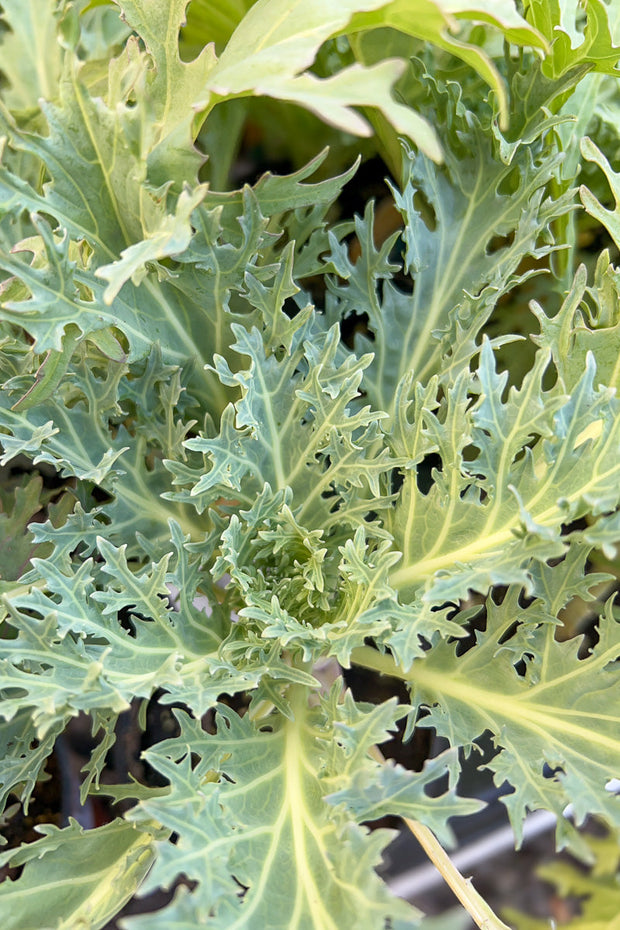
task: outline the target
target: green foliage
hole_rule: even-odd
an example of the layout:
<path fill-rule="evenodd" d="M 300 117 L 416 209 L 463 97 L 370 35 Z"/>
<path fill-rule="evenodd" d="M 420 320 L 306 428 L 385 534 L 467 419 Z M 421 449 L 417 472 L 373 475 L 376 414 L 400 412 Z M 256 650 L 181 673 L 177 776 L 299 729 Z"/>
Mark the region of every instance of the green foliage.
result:
<path fill-rule="evenodd" d="M 0 620 L 0 802 L 30 804 L 58 739 L 81 714 L 91 719 L 94 745 L 80 790 L 124 801 L 125 812 L 98 829 L 40 826 L 41 840 L 2 852 L 0 864 L 25 869 L 0 885 L 0 913 L 10 930 L 102 928 L 136 892 L 173 888 L 172 902 L 154 914 L 123 919 L 125 928 L 393 928 L 426 926 L 425 917 L 393 895 L 375 871 L 392 832 L 367 826 L 387 814 L 418 822 L 450 846 L 450 818 L 475 813 L 482 804 L 459 794 L 461 766 L 491 741 L 483 762 L 499 785 L 519 843 L 526 812 L 546 808 L 557 816 L 557 844 L 591 862 L 592 848 L 579 829 L 591 814 L 618 831 L 618 771 L 620 619 L 613 595 L 620 567 L 620 270 L 617 86 L 617 27 L 607 3 L 545 0 L 524 3 L 447 0 L 319 2 L 74 2 L 1 2 L 0 169 Z M 271 100 L 258 114 L 285 114 L 294 137 L 280 154 L 292 164 L 303 149 L 313 160 L 289 174 L 265 173 L 255 184 L 226 190 L 252 98 Z M 146 715 L 173 704 L 171 731 L 142 754 L 150 777 L 109 785 L 105 760 L 130 707 Z M 358 135 L 389 162 L 396 228 L 384 234 L 372 200 L 351 220 L 341 207 L 358 165 L 346 162 Z M 382 757 L 376 747 L 399 729 L 433 728 L 450 746 L 415 772 Z M 361 703 L 343 685 L 351 664 L 401 681 L 411 696 Z M 617 899 L 611 876 L 592 877 L 592 919 L 608 920 Z M 449 787 L 437 797 L 434 783 L 448 774 Z"/>
<path fill-rule="evenodd" d="M 579 900 L 579 915 L 568 925 L 575 930 L 613 930 L 617 927 L 620 910 L 620 890 L 617 879 L 618 867 L 618 833 L 611 832 L 604 836 L 587 836 L 592 867 L 588 873 L 579 864 L 569 861 L 550 863 L 539 868 L 537 874 L 545 881 L 552 884 L 560 896 Z M 548 927 L 548 923 L 533 919 L 511 910 L 507 915 L 519 930 L 542 930 Z"/>
<path fill-rule="evenodd" d="M 84 832 L 75 821 L 63 830 L 47 826 L 43 838 L 16 851 L 2 854 L 0 861 L 25 868 L 19 881 L 5 881 L 0 886 L 0 905 L 7 928 L 39 927 L 43 930 L 69 930 L 78 926 L 101 926 L 119 910 L 132 894 L 136 884 L 143 879 L 152 861 L 149 836 L 128 823 L 118 820 L 103 827 Z"/>

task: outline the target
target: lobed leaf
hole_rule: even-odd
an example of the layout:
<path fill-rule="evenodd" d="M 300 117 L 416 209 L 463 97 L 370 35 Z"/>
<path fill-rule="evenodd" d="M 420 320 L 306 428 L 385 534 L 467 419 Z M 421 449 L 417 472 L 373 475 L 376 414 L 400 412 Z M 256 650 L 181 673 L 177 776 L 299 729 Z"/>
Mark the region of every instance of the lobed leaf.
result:
<path fill-rule="evenodd" d="M 518 840 L 525 811 L 545 808 L 558 814 L 557 834 L 559 846 L 573 846 L 578 853 L 584 848 L 563 813 L 569 802 L 578 826 L 589 813 L 601 814 L 610 825 L 618 825 L 618 799 L 605 788 L 617 767 L 617 702 L 613 696 L 617 688 L 618 624 L 609 607 L 599 622 L 600 641 L 587 658 L 578 659 L 579 639 L 560 643 L 554 637 L 554 625 L 544 624 L 531 631 L 523 674 L 519 672 L 510 653 L 501 649 L 502 638 L 520 615 L 510 597 L 499 607 L 487 600 L 487 632 L 477 636 L 477 645 L 459 657 L 447 643 L 439 644 L 412 666 L 410 677 L 417 705 L 426 705 L 431 712 L 422 725 L 434 727 L 455 746 L 466 746 L 488 729 L 499 752 L 487 763 L 498 786 L 507 780 L 513 790 L 502 798 L 507 808 Z"/>
<path fill-rule="evenodd" d="M 181 714 L 182 737 L 162 743 L 147 754 L 150 762 L 171 781 L 167 797 L 140 802 L 140 815 L 155 819 L 178 834 L 178 843 L 158 846 L 158 858 L 144 888 L 167 887 L 178 872 L 200 882 L 192 892 L 180 888 L 171 905 L 159 915 L 170 926 L 186 926 L 209 917 L 214 927 L 253 927 L 267 923 L 275 928 L 311 927 L 336 928 L 354 916 L 360 928 L 384 926 L 388 918 L 414 921 L 416 912 L 390 894 L 371 869 L 387 837 L 385 830 L 369 834 L 322 801 L 322 738 L 327 737 L 317 712 L 306 711 L 296 698 L 295 719 L 269 732 L 221 707 L 216 735 L 206 735 L 197 722 Z M 125 921 L 130 928 L 144 927 L 151 918 L 135 918 Z M 193 768 L 189 753 L 196 753 L 200 761 Z"/>
<path fill-rule="evenodd" d="M 592 355 L 569 400 L 556 389 L 544 393 L 540 386 L 548 358 L 541 353 L 519 392 L 512 388 L 505 403 L 501 398 L 506 378 L 496 379 L 489 343 L 484 343 L 478 373 L 481 390 L 479 401 L 467 409 L 467 390 L 477 390 L 466 372 L 449 392 L 442 411 L 421 413 L 427 453 L 438 450 L 442 464 L 427 495 L 419 492 L 413 458 L 389 524 L 398 546 L 404 553 L 402 563 L 391 575 L 390 582 L 410 600 L 415 595 L 435 604 L 464 597 L 469 589 L 484 591 L 491 584 L 523 583 L 531 591 L 530 563 L 560 556 L 566 548 L 562 527 L 588 512 L 601 515 L 618 507 L 616 467 L 620 423 L 614 398 L 606 388 L 594 388 L 595 370 Z M 411 439 L 417 440 L 417 425 L 410 428 Z M 463 456 L 470 442 L 471 454 Z"/>
<path fill-rule="evenodd" d="M 103 827 L 85 831 L 74 821 L 62 831 L 46 825 L 44 838 L 19 848 L 0 854 L 0 862 L 16 865 L 26 864 L 23 873 L 16 881 L 6 880 L 0 884 L 0 901 L 7 930 L 28 930 L 35 926 L 43 930 L 69 930 L 78 926 L 90 930 L 100 930 L 133 895 L 147 873 L 153 859 L 151 837 L 131 824 L 117 820 Z"/>
<path fill-rule="evenodd" d="M 413 293 L 394 284 L 393 239 L 388 239 L 377 249 L 373 242 L 373 210 L 369 207 L 363 220 L 356 219 L 356 233 L 362 252 L 355 263 L 333 230 L 328 266 L 339 278 L 327 282 L 332 299 L 327 307 L 334 316 L 346 316 L 364 307 L 372 340 L 358 336 L 357 349 L 375 353 L 372 365 L 364 385 L 375 406 L 393 414 L 397 385 L 410 371 L 422 385 L 452 361 L 449 356 L 456 353 L 455 371 L 476 353 L 476 337 L 493 312 L 502 293 L 515 283 L 514 275 L 527 253 L 535 259 L 544 257 L 551 247 L 543 243 L 550 223 L 572 209 L 568 193 L 553 201 L 544 198 L 545 188 L 559 170 L 562 159 L 560 154 L 539 160 L 537 153 L 544 148 L 544 132 L 552 126 L 539 123 L 532 143 L 517 142 L 508 153 L 502 153 L 502 137 L 491 140 L 472 114 L 464 114 L 458 98 L 449 86 L 436 101 L 448 126 L 455 124 L 455 146 L 446 149 L 446 168 L 437 169 L 424 155 L 405 150 L 405 176 L 402 192 L 394 191 L 396 206 L 403 218 L 404 264 L 413 284 Z"/>

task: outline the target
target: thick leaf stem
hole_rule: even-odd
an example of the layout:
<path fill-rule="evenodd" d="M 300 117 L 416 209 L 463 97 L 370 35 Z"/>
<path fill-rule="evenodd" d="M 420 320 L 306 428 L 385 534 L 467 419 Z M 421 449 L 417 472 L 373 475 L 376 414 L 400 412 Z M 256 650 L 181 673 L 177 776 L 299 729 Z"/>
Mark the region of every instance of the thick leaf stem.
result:
<path fill-rule="evenodd" d="M 508 926 L 501 921 L 471 883 L 471 879 L 464 877 L 454 864 L 430 829 L 418 821 L 408 818 L 403 818 L 404 822 L 422 847 L 431 861 L 472 919 L 481 930 L 511 930 Z M 379 761 L 383 763 L 385 759 L 377 746 L 372 748 L 371 754 Z"/>
<path fill-rule="evenodd" d="M 472 919 L 481 930 L 509 930 L 508 926 L 501 921 L 471 883 L 471 879 L 464 877 L 453 863 L 430 829 L 419 822 L 405 817 L 404 821 L 462 905 L 467 911 Z"/>
<path fill-rule="evenodd" d="M 353 650 L 351 656 L 351 661 L 355 664 L 371 669 L 380 673 L 386 675 L 405 681 L 410 681 L 410 676 L 398 666 L 393 657 L 387 653 L 382 653 L 370 646 L 362 646 Z"/>
<path fill-rule="evenodd" d="M 470 879 L 465 878 L 456 867 L 430 829 L 419 822 L 408 818 L 402 818 L 455 895 L 477 925 L 482 930 L 509 930 L 506 924 L 501 921 L 473 886 Z M 371 668 L 381 673 L 406 680 L 410 677 L 401 670 L 390 655 L 381 653 L 370 647 L 365 646 L 354 650 L 351 658 L 354 663 Z M 384 758 L 379 749 L 374 747 L 372 754 L 378 761 L 385 762 Z"/>

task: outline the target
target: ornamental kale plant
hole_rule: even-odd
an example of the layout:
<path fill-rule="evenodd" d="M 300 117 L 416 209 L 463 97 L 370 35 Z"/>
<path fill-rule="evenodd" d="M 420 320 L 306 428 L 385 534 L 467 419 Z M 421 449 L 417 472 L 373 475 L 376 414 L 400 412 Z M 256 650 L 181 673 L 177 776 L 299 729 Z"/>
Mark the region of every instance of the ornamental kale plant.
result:
<path fill-rule="evenodd" d="M 596 815 L 617 847 L 620 811 L 613 780 L 620 776 L 620 627 L 614 602 L 620 534 L 620 273 L 614 265 L 620 240 L 619 10 L 603 0 L 388 0 L 223 2 L 175 0 L 2 0 L 0 142 L 1 393 L 0 638 L 0 799 L 10 815 L 40 792 L 54 747 L 79 716 L 90 720 L 93 750 L 83 771 L 82 798 L 110 797 L 121 813 L 103 826 L 39 824 L 40 839 L 0 852 L 0 863 L 16 869 L 0 885 L 0 911 L 4 930 L 103 928 L 131 896 L 162 888 L 175 892 L 161 911 L 122 919 L 128 930 L 405 928 L 424 926 L 422 914 L 393 895 L 375 870 L 394 832 L 368 826 L 388 814 L 405 820 L 481 928 L 504 926 L 443 853 L 451 842 L 450 819 L 480 810 L 483 802 L 461 795 L 460 769 L 478 753 L 501 792 L 519 846 L 526 812 L 545 808 L 557 816 L 557 843 L 587 863 L 596 857 L 581 825 Z M 150 714 L 167 709 L 174 727 L 143 751 L 143 778 L 110 785 L 106 762 L 130 707 L 144 729 Z M 398 223 L 382 234 L 371 201 L 351 219 L 341 194 L 355 186 L 354 148 L 383 159 Z M 235 189 L 235 159 L 248 124 L 279 132 L 279 153 L 293 168 Z M 405 740 L 427 729 L 447 746 L 413 772 L 378 749 L 397 729 Z M 353 667 L 371 670 L 393 696 L 369 704 L 355 698 L 344 681 Z M 615 896 L 611 880 L 591 886 Z"/>

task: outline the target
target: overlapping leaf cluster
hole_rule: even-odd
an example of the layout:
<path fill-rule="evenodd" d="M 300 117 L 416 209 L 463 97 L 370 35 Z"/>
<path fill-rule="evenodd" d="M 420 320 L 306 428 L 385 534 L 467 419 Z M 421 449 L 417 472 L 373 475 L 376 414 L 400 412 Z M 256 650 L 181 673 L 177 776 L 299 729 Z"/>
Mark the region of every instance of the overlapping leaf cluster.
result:
<path fill-rule="evenodd" d="M 0 663 L 0 799 L 28 803 L 58 737 L 80 713 L 90 716 L 97 743 L 84 774 L 83 799 L 97 790 L 119 717 L 133 704 L 174 704 L 179 731 L 144 754 L 162 784 L 107 786 L 110 796 L 138 802 L 125 817 L 96 830 L 46 828 L 39 842 L 0 854 L 0 862 L 26 866 L 20 879 L 0 884 L 0 904 L 11 928 L 102 926 L 135 891 L 180 885 L 170 905 L 155 915 L 125 920 L 126 927 L 410 927 L 419 919 L 374 873 L 390 834 L 363 825 L 389 813 L 422 822 L 449 845 L 449 819 L 480 806 L 456 794 L 460 763 L 489 732 L 496 752 L 489 761 L 518 837 L 526 811 L 544 807 L 558 815 L 557 841 L 587 859 L 588 847 L 576 828 L 591 813 L 619 828 L 618 800 L 608 786 L 619 770 L 618 621 L 612 599 L 620 525 L 620 274 L 613 264 L 620 242 L 614 135 L 605 109 L 616 82 L 616 28 L 606 4 L 525 3 L 525 20 L 512 3 L 404 2 L 192 4 L 184 31 L 185 2 L 27 3 L 3 2 L 0 198 L 0 439 L 6 480 L 0 495 L 0 586 L 3 622 Z M 370 133 L 389 164 L 403 169 L 390 185 L 403 230 L 381 238 L 371 204 L 353 220 L 337 216 L 339 198 L 356 165 L 332 178 L 320 176 L 325 154 L 290 175 L 267 175 L 240 190 L 217 191 L 207 181 L 227 175 L 204 161 L 232 157 L 227 123 L 237 99 L 261 95 L 306 106 L 342 131 Z M 453 747 L 416 773 L 377 761 L 376 748 L 405 716 L 409 733 L 418 725 L 434 728 Z M 354 663 L 400 678 L 411 688 L 411 705 L 361 703 L 343 691 L 340 671 Z M 599 256 L 584 253 L 581 206 L 611 237 Z M 587 644 L 566 623 L 575 606 L 595 618 Z M 450 790 L 431 799 L 426 786 L 449 772 Z M 55 878 L 53 898 L 41 884 L 42 869 Z M 338 677 L 331 690 L 321 682 L 325 665 Z M 580 164 L 593 184 L 574 186 Z"/>

